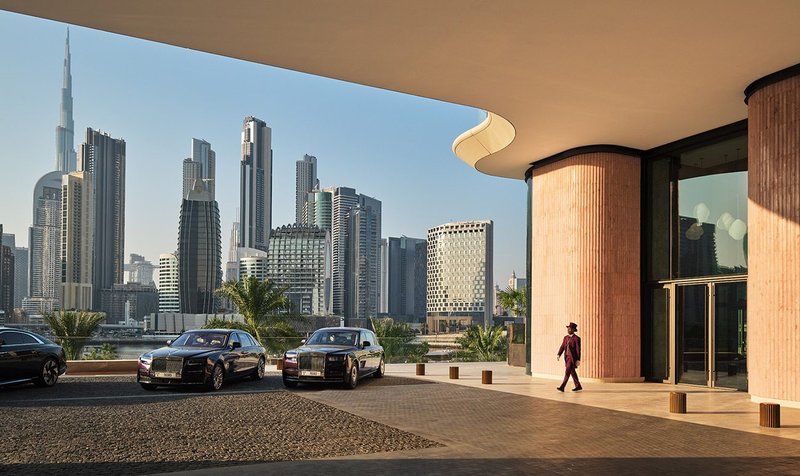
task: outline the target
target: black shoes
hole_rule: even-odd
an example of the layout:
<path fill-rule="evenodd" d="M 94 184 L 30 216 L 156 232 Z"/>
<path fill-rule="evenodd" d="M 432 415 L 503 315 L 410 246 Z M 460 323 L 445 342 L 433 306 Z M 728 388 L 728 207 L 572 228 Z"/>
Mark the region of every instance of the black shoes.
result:
<path fill-rule="evenodd" d="M 582 389 L 582 387 L 577 387 L 572 389 L 573 392 L 581 391 Z"/>
<path fill-rule="evenodd" d="M 564 392 L 564 387 L 557 387 L 557 390 L 561 392 Z"/>

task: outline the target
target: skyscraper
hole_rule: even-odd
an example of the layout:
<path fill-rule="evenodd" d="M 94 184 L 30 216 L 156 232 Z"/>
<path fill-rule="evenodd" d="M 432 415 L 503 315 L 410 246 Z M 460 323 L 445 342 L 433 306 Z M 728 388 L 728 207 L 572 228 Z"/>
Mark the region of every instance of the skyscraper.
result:
<path fill-rule="evenodd" d="M 14 308 L 21 308 L 23 299 L 28 296 L 28 275 L 29 257 L 28 248 L 22 247 L 16 247 L 14 251 L 15 263 Z"/>
<path fill-rule="evenodd" d="M 69 40 L 69 32 L 67 29 L 63 75 L 63 82 L 61 93 L 60 122 L 56 129 L 56 148 L 55 169 L 64 173 L 68 173 L 76 170 L 76 153 L 74 149 L 74 132 L 73 109 L 71 65 L 71 58 Z"/>
<path fill-rule="evenodd" d="M 183 189 L 182 198 L 186 198 L 191 190 L 193 190 L 195 181 L 199 180 L 205 182 L 205 187 L 209 192 L 212 200 L 215 200 L 215 152 L 211 149 L 211 145 L 207 141 L 194 138 L 192 140 L 192 156 L 184 160 L 183 165 Z"/>
<path fill-rule="evenodd" d="M 225 281 L 232 281 L 239 280 L 239 258 L 237 250 L 238 250 L 238 242 L 240 230 L 238 222 L 233 222 L 229 239 L 229 247 L 228 258 L 225 269 Z M 237 215 L 239 214 L 237 210 Z"/>
<path fill-rule="evenodd" d="M 61 267 L 60 255 L 61 251 L 61 197 L 62 177 L 64 173 L 59 170 L 46 174 L 37 181 L 33 195 L 33 210 L 32 225 L 29 230 L 29 249 L 30 247 L 28 304 L 22 306 L 36 313 L 57 309 L 60 301 L 60 289 Z"/>
<path fill-rule="evenodd" d="M 473 324 L 488 326 L 492 324 L 493 294 L 492 290 L 493 280 L 493 221 L 468 221 L 443 224 L 428 230 L 427 311 L 428 329 L 441 331 Z"/>
<path fill-rule="evenodd" d="M 359 195 L 359 205 L 351 209 L 348 217 L 346 247 L 345 317 L 363 319 L 377 316 L 380 290 L 380 253 L 381 231 L 381 201 L 363 195 Z"/>
<path fill-rule="evenodd" d="M 166 253 L 159 256 L 158 287 L 158 312 L 163 313 L 176 313 L 180 312 L 179 268 L 177 256 L 172 253 Z"/>
<path fill-rule="evenodd" d="M 14 293 L 14 261 L 13 246 L 8 246 L 4 243 L 8 242 L 4 239 L 0 241 L 0 322 L 4 322 L 9 321 L 13 311 Z M 4 237 L 3 232 L 3 225 L 0 223 L 0 237 Z"/>
<path fill-rule="evenodd" d="M 178 252 L 180 302 L 181 312 L 194 314 L 213 313 L 217 308 L 214 293 L 222 284 L 220 219 L 217 203 L 199 180 L 187 197 L 182 200 L 179 231 Z"/>
<path fill-rule="evenodd" d="M 266 262 L 267 266 L 267 277 L 278 285 L 287 287 L 286 296 L 293 302 L 293 311 L 307 315 L 327 315 L 326 263 L 330 250 L 329 232 L 313 226 L 295 224 L 291 226 L 283 226 L 272 231 Z"/>
<path fill-rule="evenodd" d="M 99 305 L 101 289 L 110 289 L 113 284 L 122 284 L 124 280 L 125 195 L 126 157 L 126 145 L 124 140 L 112 138 L 109 134 L 87 128 L 85 143 L 81 145 L 80 170 L 91 173 L 94 190 L 94 250 L 92 278 L 93 303 Z"/>
<path fill-rule="evenodd" d="M 308 200 L 308 193 L 315 189 L 317 182 L 317 161 L 316 157 L 305 154 L 302 160 L 296 161 L 296 214 L 295 223 L 300 224 L 308 223 L 304 218 L 304 206 Z"/>
<path fill-rule="evenodd" d="M 389 236 L 387 247 L 388 254 L 386 262 L 388 268 L 387 273 L 388 313 L 392 316 L 412 316 L 421 320 L 425 318 L 426 312 L 427 247 L 426 240 L 402 236 L 398 238 Z"/>
<path fill-rule="evenodd" d="M 93 282 L 92 278 L 94 253 L 94 212 L 92 175 L 85 171 L 66 173 L 62 178 L 62 223 L 61 260 L 61 309 L 91 310 L 98 302 L 93 302 Z"/>
<path fill-rule="evenodd" d="M 332 223 L 331 227 L 332 245 L 332 313 L 341 316 L 345 315 L 345 296 L 346 276 L 345 271 L 347 260 L 346 248 L 347 241 L 348 222 L 350 211 L 359 204 L 359 197 L 354 188 L 338 187 L 332 190 Z"/>
<path fill-rule="evenodd" d="M 129 262 L 125 265 L 125 269 L 128 273 L 128 283 L 138 283 L 147 286 L 154 286 L 153 274 L 156 267 L 142 255 L 132 253 L 129 256 Z"/>
<path fill-rule="evenodd" d="M 272 200 L 272 164 L 271 129 L 262 121 L 254 117 L 248 116 L 244 121 L 242 136 L 242 151 L 240 181 L 240 236 L 237 246 L 245 248 L 253 248 L 266 251 L 271 228 Z"/>
<path fill-rule="evenodd" d="M 321 191 L 317 190 L 312 191 L 307 194 L 307 199 L 304 205 L 304 212 L 303 223 L 315 226 L 325 230 L 331 231 L 332 227 L 332 201 L 333 189 L 326 189 Z"/>

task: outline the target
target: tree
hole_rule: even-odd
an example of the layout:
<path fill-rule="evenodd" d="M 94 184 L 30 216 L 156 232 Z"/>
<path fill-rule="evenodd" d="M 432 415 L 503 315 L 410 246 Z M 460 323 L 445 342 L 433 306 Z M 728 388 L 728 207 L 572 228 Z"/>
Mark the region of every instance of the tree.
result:
<path fill-rule="evenodd" d="M 395 322 L 391 318 L 377 320 L 372 318 L 372 325 L 376 335 L 380 339 L 380 343 L 384 349 L 384 353 L 386 362 L 423 362 L 425 356 L 428 352 L 430 345 L 426 342 L 415 342 L 416 337 L 408 324 Z"/>
<path fill-rule="evenodd" d="M 205 328 L 233 328 L 247 331 L 273 352 L 280 352 L 299 344 L 300 337 L 289 323 L 299 317 L 291 313 L 292 305 L 285 293 L 288 288 L 279 286 L 274 281 L 267 279 L 261 281 L 253 276 L 249 276 L 239 281 L 226 281 L 220 288 L 216 290 L 216 294 L 230 300 L 244 317 L 244 323 L 239 323 L 217 319 L 208 322 Z"/>
<path fill-rule="evenodd" d="M 55 313 L 45 313 L 44 318 L 55 336 L 56 341 L 62 346 L 66 355 L 68 360 L 80 360 L 82 351 L 86 343 L 97 329 L 104 318 L 104 314 L 84 311 L 62 311 Z"/>
<path fill-rule="evenodd" d="M 503 331 L 503 326 L 482 327 L 484 326 L 470 326 L 463 335 L 456 340 L 462 347 L 466 351 L 474 356 L 477 360 L 484 361 L 499 361 L 506 359 L 507 343 L 502 333 Z"/>
<path fill-rule="evenodd" d="M 509 310 L 513 316 L 521 316 L 525 314 L 527 307 L 526 288 L 513 289 L 509 286 L 505 291 L 498 292 L 498 296 L 499 304 L 505 309 Z"/>

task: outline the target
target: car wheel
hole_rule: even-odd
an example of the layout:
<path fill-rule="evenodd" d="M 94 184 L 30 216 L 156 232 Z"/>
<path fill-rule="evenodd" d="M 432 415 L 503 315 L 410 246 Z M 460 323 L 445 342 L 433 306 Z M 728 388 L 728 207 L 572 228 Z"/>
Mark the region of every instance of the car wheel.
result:
<path fill-rule="evenodd" d="M 42 364 L 38 377 L 34 382 L 37 386 L 44 387 L 50 387 L 56 384 L 59 376 L 59 370 L 57 361 L 52 358 L 47 358 Z"/>
<path fill-rule="evenodd" d="M 382 355 L 380 362 L 380 363 L 373 375 L 376 378 L 382 378 L 385 374 L 385 365 L 384 358 Z"/>
<path fill-rule="evenodd" d="M 298 385 L 298 381 L 288 380 L 284 375 L 283 379 L 283 383 L 286 388 L 296 388 Z"/>
<path fill-rule="evenodd" d="M 265 360 L 262 356 L 262 358 L 260 358 L 256 367 L 252 375 L 252 379 L 257 381 L 262 379 L 265 373 Z"/>
<path fill-rule="evenodd" d="M 145 390 L 149 391 L 153 391 L 157 389 L 157 385 L 146 383 L 140 383 L 141 387 Z"/>
<path fill-rule="evenodd" d="M 345 383 L 346 387 L 350 389 L 355 389 L 358 383 L 358 361 L 353 361 L 349 373 L 347 380 Z"/>
<path fill-rule="evenodd" d="M 215 391 L 219 390 L 222 386 L 224 379 L 224 370 L 221 364 L 217 363 L 214 367 L 211 374 L 207 379 L 206 384 L 206 389 L 210 391 Z"/>

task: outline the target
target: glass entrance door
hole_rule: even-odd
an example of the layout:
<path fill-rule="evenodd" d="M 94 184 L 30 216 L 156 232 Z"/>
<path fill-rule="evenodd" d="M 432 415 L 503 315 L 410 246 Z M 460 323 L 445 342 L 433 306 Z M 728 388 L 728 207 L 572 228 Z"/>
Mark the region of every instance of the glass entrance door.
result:
<path fill-rule="evenodd" d="M 735 282 L 733 283 L 719 283 L 715 285 L 714 300 L 714 356 L 713 371 L 714 386 L 733 388 L 747 391 L 747 320 L 746 311 L 747 307 L 746 288 L 746 282 Z"/>
<path fill-rule="evenodd" d="M 676 307 L 677 353 L 677 383 L 684 383 L 702 385 L 708 384 L 708 320 L 708 285 L 694 285 L 678 286 L 676 291 Z"/>
<path fill-rule="evenodd" d="M 747 391 L 747 320 L 746 311 L 747 305 L 745 280 L 733 282 L 712 282 L 697 284 L 675 285 L 675 378 L 678 383 L 724 387 Z"/>

